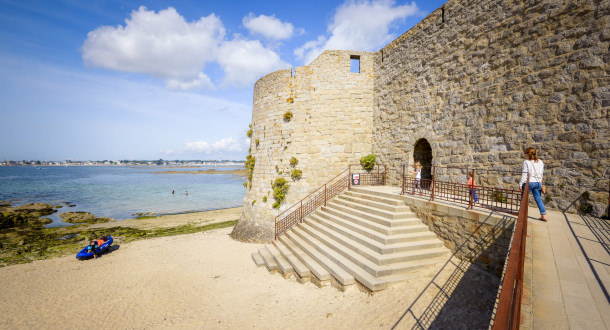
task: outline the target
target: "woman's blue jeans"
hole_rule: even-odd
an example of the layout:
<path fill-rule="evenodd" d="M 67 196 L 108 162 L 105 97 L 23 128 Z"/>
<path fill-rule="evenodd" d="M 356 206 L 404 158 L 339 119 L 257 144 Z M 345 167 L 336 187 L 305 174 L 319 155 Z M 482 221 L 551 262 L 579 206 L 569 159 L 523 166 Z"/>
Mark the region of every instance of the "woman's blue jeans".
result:
<path fill-rule="evenodd" d="M 546 213 L 546 209 L 541 197 L 541 195 L 542 185 L 538 182 L 530 182 L 529 185 L 529 190 L 531 194 L 532 194 L 539 209 L 541 215 L 545 215 Z M 525 184 L 523 184 L 522 188 L 522 192 L 524 190 L 525 186 Z"/>

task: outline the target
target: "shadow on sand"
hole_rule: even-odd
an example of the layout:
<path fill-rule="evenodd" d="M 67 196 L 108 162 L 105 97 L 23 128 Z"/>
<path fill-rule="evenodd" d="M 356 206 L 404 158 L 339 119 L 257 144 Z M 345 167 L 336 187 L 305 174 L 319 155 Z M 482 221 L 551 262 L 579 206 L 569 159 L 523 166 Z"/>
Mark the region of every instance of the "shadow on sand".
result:
<path fill-rule="evenodd" d="M 502 220 L 498 222 L 488 234 L 477 239 L 472 233 L 452 254 L 452 255 L 391 328 L 393 329 L 487 329 L 493 317 L 495 303 L 500 283 L 499 277 L 472 263 L 489 249 L 497 237 L 498 232 L 504 234 L 508 231 L 512 235 L 514 224 L 514 217 L 508 216 L 503 216 Z M 490 219 L 491 214 L 480 224 L 478 229 Z M 509 246 L 505 246 L 502 251 L 508 256 Z M 460 260 L 456 255 L 465 255 Z M 466 247 L 470 248 L 468 253 Z M 498 246 L 493 247 L 497 250 Z"/>

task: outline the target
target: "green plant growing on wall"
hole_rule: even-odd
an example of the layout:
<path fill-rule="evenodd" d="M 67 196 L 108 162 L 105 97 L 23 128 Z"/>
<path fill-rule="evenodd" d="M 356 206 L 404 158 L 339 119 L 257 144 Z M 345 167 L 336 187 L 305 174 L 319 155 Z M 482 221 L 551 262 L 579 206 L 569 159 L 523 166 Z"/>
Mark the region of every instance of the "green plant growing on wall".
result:
<path fill-rule="evenodd" d="M 253 200 L 251 204 L 253 206 L 256 202 L 256 200 Z"/>
<path fill-rule="evenodd" d="M 589 214 L 591 213 L 593 209 L 593 205 L 587 202 L 583 202 L 579 207 L 579 210 L 580 214 Z"/>
<path fill-rule="evenodd" d="M 249 153 L 246 157 L 246 161 L 244 165 L 247 171 L 247 180 L 244 184 L 245 187 L 250 188 L 251 188 L 252 184 L 253 172 L 255 164 L 255 157 L 250 154 Z"/>
<path fill-rule="evenodd" d="M 289 185 L 286 180 L 287 179 L 282 178 L 278 178 L 274 181 L 272 181 L 273 195 L 273 197 L 275 201 L 272 206 L 273 208 L 278 209 L 279 209 L 280 205 L 285 201 L 286 197 L 286 195 L 289 189 Z"/>
<path fill-rule="evenodd" d="M 293 168 L 294 167 L 298 164 L 298 159 L 296 157 L 292 157 L 290 160 L 290 164 Z"/>
<path fill-rule="evenodd" d="M 259 139 L 256 139 L 255 142 L 256 147 L 258 147 L 260 142 Z"/>
<path fill-rule="evenodd" d="M 546 194 L 544 201 L 544 203 L 549 203 L 552 199 L 552 197 L 548 194 Z"/>
<path fill-rule="evenodd" d="M 586 191 L 582 193 L 581 198 L 581 203 L 578 209 L 579 213 L 582 214 L 590 214 L 593 210 L 593 206 L 589 201 L 591 197 L 590 192 Z"/>
<path fill-rule="evenodd" d="M 264 204 L 265 203 L 267 202 L 267 196 L 263 196 L 262 200 Z"/>
<path fill-rule="evenodd" d="M 293 116 L 293 113 L 290 111 L 286 111 L 283 116 L 284 121 L 289 122 L 290 122 Z"/>
<path fill-rule="evenodd" d="M 370 172 L 374 167 L 376 163 L 376 155 L 372 154 L 369 154 L 369 155 L 361 157 L 360 162 L 361 166 L 368 172 Z"/>
<path fill-rule="evenodd" d="M 297 181 L 301 179 L 302 175 L 302 171 L 298 169 L 293 169 L 291 175 L 292 179 L 295 181 Z"/>
<path fill-rule="evenodd" d="M 250 138 L 252 137 L 253 130 L 252 129 L 252 124 L 249 124 L 249 130 L 247 132 L 247 137 Z"/>
<path fill-rule="evenodd" d="M 502 191 L 494 191 L 493 194 L 493 200 L 498 203 L 505 203 L 507 202 L 507 198 L 506 197 Z"/>

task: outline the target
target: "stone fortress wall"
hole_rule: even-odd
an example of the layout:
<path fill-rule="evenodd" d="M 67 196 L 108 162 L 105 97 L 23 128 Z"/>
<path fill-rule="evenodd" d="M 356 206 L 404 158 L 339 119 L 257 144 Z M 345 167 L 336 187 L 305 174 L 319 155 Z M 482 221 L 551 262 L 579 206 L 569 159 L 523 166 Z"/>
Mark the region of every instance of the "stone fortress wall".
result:
<path fill-rule="evenodd" d="M 361 157 L 370 153 L 372 149 L 373 94 L 374 72 L 374 53 L 355 51 L 326 51 L 308 66 L 295 68 L 294 75 L 291 69 L 277 71 L 262 78 L 255 83 L 252 120 L 251 155 L 256 158 L 251 187 L 247 189 L 242 216 L 233 233 L 233 237 L 247 241 L 269 241 L 274 237 L 274 217 L 347 168 L 348 164 L 357 163 Z M 286 178 L 290 186 L 286 200 L 278 210 L 272 207 L 274 202 L 271 182 L 280 177 Z M 350 67 L 351 56 L 359 56 L 360 73 L 352 73 Z M 293 169 L 302 170 L 301 180 L 293 180 L 290 175 Z M 288 110 L 294 115 L 289 121 L 284 119 L 284 115 Z M 292 168 L 290 161 L 293 156 L 298 160 L 298 164 Z"/>
<path fill-rule="evenodd" d="M 375 85 L 374 152 L 392 170 L 391 183 L 398 184 L 402 164 L 414 162 L 414 149 L 420 139 L 426 139 L 430 146 L 432 156 L 431 165 L 494 169 L 520 172 L 523 164 L 523 150 L 530 146 L 538 149 L 538 156 L 545 162 L 544 181 L 549 190 L 546 206 L 554 209 L 576 211 L 583 201 L 592 205 L 594 214 L 603 215 L 608 205 L 610 154 L 610 136 L 608 110 L 610 103 L 609 71 L 610 21 L 610 1 L 571 1 L 539 0 L 521 1 L 475 0 L 467 1 L 451 0 L 413 28 L 379 51 L 375 65 L 377 79 Z M 478 184 L 518 189 L 519 176 L 479 171 Z M 444 170 L 439 178 L 467 182 L 465 172 Z"/>
<path fill-rule="evenodd" d="M 368 153 L 376 153 L 380 163 L 389 166 L 389 184 L 399 184 L 403 164 L 413 164 L 427 146 L 427 165 L 482 168 L 518 172 L 522 169 L 524 147 L 534 146 L 545 163 L 544 183 L 550 188 L 546 207 L 574 212 L 584 203 L 592 205 L 594 214 L 601 216 L 607 209 L 610 160 L 610 136 L 608 110 L 610 103 L 609 53 L 610 39 L 610 0 L 557 1 L 553 0 L 451 0 L 378 52 L 326 51 L 307 67 L 297 67 L 293 78 L 291 70 L 278 71 L 261 78 L 255 85 L 252 125 L 251 152 L 256 159 L 251 187 L 246 194 L 243 213 L 232 234 L 236 239 L 264 242 L 273 239 L 274 217 Z M 477 184 L 516 189 L 519 176 L 478 171 Z M 270 207 L 273 203 L 271 181 L 278 177 L 286 177 L 290 183 L 288 198 L 279 211 Z M 437 174 L 441 180 L 466 181 L 465 171 L 440 170 Z M 295 183 L 290 178 L 290 157 L 298 158 L 303 178 Z M 350 58 L 354 55 L 360 56 L 360 74 L 350 73 Z M 286 110 L 295 115 L 289 122 L 282 120 Z"/>

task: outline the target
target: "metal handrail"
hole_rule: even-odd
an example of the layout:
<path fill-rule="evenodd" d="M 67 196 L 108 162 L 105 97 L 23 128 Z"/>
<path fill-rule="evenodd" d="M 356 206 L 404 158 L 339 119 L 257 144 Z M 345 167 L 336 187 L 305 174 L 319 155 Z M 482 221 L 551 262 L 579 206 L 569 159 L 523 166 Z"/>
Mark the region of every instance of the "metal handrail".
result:
<path fill-rule="evenodd" d="M 275 219 L 275 240 L 282 233 L 298 223 L 302 223 L 304 218 L 322 205 L 326 206 L 327 200 L 331 199 L 347 188 L 350 189 L 351 185 L 352 166 L 362 166 L 359 164 L 349 164 L 347 169 L 331 179 L 326 183 L 309 194 L 304 198 L 281 213 Z M 387 169 L 386 165 L 381 164 L 376 164 L 377 172 L 371 175 L 369 171 L 365 175 L 374 177 L 374 181 L 368 179 L 364 180 L 364 184 L 371 183 L 375 185 L 386 185 Z M 348 175 L 342 177 L 331 185 L 332 182 L 349 171 Z M 380 166 L 385 167 L 382 173 L 380 169 Z M 321 189 L 324 188 L 323 199 Z"/>
<path fill-rule="evenodd" d="M 525 251 L 527 231 L 528 206 L 529 190 L 529 173 L 525 186 L 523 190 L 523 196 L 510 248 L 507 264 L 502 283 L 496 314 L 494 320 L 493 329 L 518 329 L 520 324 L 520 317 L 521 299 L 523 291 L 523 280 Z"/>
<path fill-rule="evenodd" d="M 307 212 L 303 212 L 303 202 L 317 193 L 324 187 L 324 205 L 326 205 L 326 201 L 337 194 L 330 196 L 327 192 L 327 186 L 333 181 L 345 173 L 350 169 L 346 169 L 309 194 L 298 202 L 294 204 L 290 207 L 278 215 L 275 219 L 275 239 L 277 240 L 278 236 L 285 231 L 294 225 L 303 221 L 303 218 L 318 208 L 316 207 L 312 209 Z M 291 219 L 290 223 L 284 225 L 280 225 L 285 219 Z M 347 183 L 344 188 L 339 190 L 339 192 L 343 190 L 348 187 Z M 345 175 L 345 180 L 348 181 L 349 177 Z M 291 213 L 286 213 L 291 210 L 293 210 Z M 337 182 L 341 182 L 342 178 Z M 295 207 L 299 207 L 294 210 Z M 286 215 L 283 217 L 281 216 Z"/>
<path fill-rule="evenodd" d="M 436 172 L 437 168 L 443 169 L 464 170 L 475 178 L 475 171 L 480 171 L 485 169 L 480 169 L 457 167 L 425 166 L 432 170 L 432 179 L 420 179 L 418 182 L 406 174 L 406 167 L 409 165 L 404 164 L 403 167 L 401 195 L 407 194 L 406 188 L 411 185 L 412 191 L 408 194 L 429 197 L 431 201 L 438 199 L 468 205 L 467 209 L 473 209 L 475 205 L 479 207 L 516 215 L 519 211 L 519 206 L 521 199 L 521 193 L 517 190 L 475 185 L 473 188 L 466 184 L 437 180 Z M 500 172 L 516 174 L 521 174 L 521 172 L 511 171 L 489 170 L 493 172 Z"/>
<path fill-rule="evenodd" d="M 366 183 L 374 185 L 385 185 L 387 176 L 387 166 L 383 164 L 374 164 L 377 169 L 377 173 L 374 172 L 374 169 L 370 171 L 365 171 L 364 176 L 365 180 L 361 180 L 361 182 Z M 350 185 L 349 189 L 351 189 L 352 181 L 352 174 L 356 174 L 356 172 L 352 172 L 352 166 L 357 166 L 362 167 L 362 164 L 349 164 L 349 179 L 350 177 L 349 185 Z M 383 166 L 383 172 L 381 172 L 380 167 Z M 369 177 L 375 178 L 373 180 L 369 179 Z"/>

